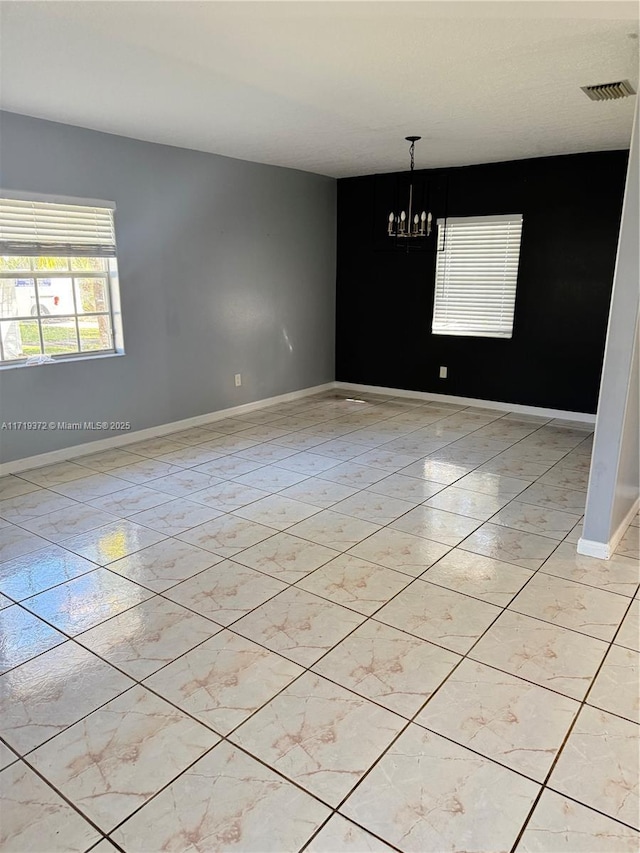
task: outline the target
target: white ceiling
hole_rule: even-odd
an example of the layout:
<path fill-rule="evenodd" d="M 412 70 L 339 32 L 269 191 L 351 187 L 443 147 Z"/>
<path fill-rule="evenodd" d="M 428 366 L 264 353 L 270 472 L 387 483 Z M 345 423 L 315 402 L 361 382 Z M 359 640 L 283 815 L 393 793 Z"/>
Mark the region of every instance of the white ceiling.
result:
<path fill-rule="evenodd" d="M 604 103 L 591 103 L 578 87 L 628 78 L 638 87 L 638 5 L 631 2 L 368 2 L 217 2 L 119 2 L 51 0 L 30 2 L 6 0 L 0 4 L 1 92 L 4 109 L 137 138 L 340 177 L 408 168 L 406 134 L 423 135 L 416 149 L 416 168 L 465 164 L 628 147 L 636 98 Z"/>

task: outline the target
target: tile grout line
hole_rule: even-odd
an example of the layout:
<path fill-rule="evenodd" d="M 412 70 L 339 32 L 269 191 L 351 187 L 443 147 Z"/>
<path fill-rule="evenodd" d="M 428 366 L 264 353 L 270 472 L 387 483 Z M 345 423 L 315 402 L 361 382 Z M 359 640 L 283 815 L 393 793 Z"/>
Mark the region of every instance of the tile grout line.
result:
<path fill-rule="evenodd" d="M 113 617 L 109 617 L 112 618 L 116 618 L 116 616 L 120 615 L 128 610 L 133 609 L 133 607 L 138 606 L 133 604 L 131 608 L 127 608 L 125 611 L 121 611 L 121 613 L 119 614 L 117 614 Z M 268 537 L 265 538 L 267 539 L 272 538 L 279 533 L 286 532 L 286 528 L 285 531 L 274 531 L 274 533 L 272 536 Z M 188 578 L 184 581 L 180 581 L 176 584 L 173 586 L 178 586 L 179 584 L 184 582 L 187 580 L 190 580 L 190 578 Z M 381 529 L 385 529 L 390 525 L 385 525 L 380 528 Z M 459 547 L 457 546 L 450 546 L 450 550 L 451 550 L 456 547 Z M 307 574 L 305 577 L 307 577 L 314 572 L 312 570 L 312 572 Z M 152 590 L 150 591 L 154 594 L 159 594 Z M 243 550 L 248 550 L 246 549 L 241 549 L 241 551 L 237 553 L 242 553 Z M 105 568 L 109 569 L 108 568 L 108 565 L 106 566 L 99 566 Z M 482 523 L 478 525 L 478 527 L 483 525 L 481 524 L 487 522 L 482 522 Z M 364 541 L 370 537 L 365 537 L 365 540 L 360 540 L 362 541 Z M 248 611 L 248 613 L 242 615 L 249 615 L 247 614 L 253 611 Z M 38 618 L 42 618 L 36 615 L 38 614 L 33 614 Z M 174 537 L 167 537 L 170 539 L 174 539 Z M 339 553 L 342 554 L 346 553 L 343 551 Z M 137 552 L 131 552 L 134 553 L 139 553 L 139 551 L 135 551 Z M 260 605 L 259 605 L 255 608 L 252 609 L 258 609 L 256 608 L 262 605 Z M 360 491 L 365 491 L 365 489 L 361 489 Z M 26 611 L 32 613 L 26 608 L 24 609 L 28 610 Z M 433 563 L 431 567 L 428 568 L 432 568 L 434 564 Z M 201 571 L 205 571 L 208 569 L 205 569 Z M 55 628 L 55 625 L 53 625 L 51 626 Z M 360 542 L 359 542 L 355 544 L 360 544 Z M 291 586 L 295 585 L 293 584 L 289 585 Z M 162 591 L 164 592 L 168 591 L 166 590 Z M 331 602 L 335 604 L 337 602 Z M 295 525 L 290 525 L 290 527 L 293 526 Z M 179 541 L 184 541 L 182 540 L 176 540 Z M 238 556 L 236 555 L 238 554 L 234 555 L 232 556 Z M 195 573 L 197 574 L 201 573 L 200 571 L 199 573 Z M 167 541 L 165 540 L 160 540 L 163 541 Z M 154 547 L 152 546 L 147 546 L 150 547 Z M 229 559 L 233 559 L 231 558 L 226 558 Z M 96 626 L 91 626 L 94 627 L 98 627 Z M 229 514 L 231 513 L 227 513 L 225 514 Z M 373 535 L 375 534 L 371 534 L 369 535 Z M 263 540 L 261 541 L 265 541 L 267 540 Z M 310 540 L 308 541 L 312 541 L 314 540 Z M 429 540 L 427 541 L 431 541 L 433 540 Z M 155 544 L 159 544 L 161 543 L 157 543 Z M 257 543 L 255 544 L 259 544 L 261 543 Z M 462 543 L 458 543 L 459 545 Z M 250 546 L 248 547 L 252 547 L 254 546 Z M 145 549 L 141 549 L 139 550 L 143 550 Z M 221 555 L 217 555 L 215 556 L 219 556 Z M 207 568 L 211 568 L 213 567 L 209 567 Z M 428 571 L 428 569 L 424 571 Z M 414 580 L 416 579 L 418 578 L 414 578 Z M 345 605 L 341 605 L 339 606 L 343 606 Z M 381 605 L 381 607 L 383 606 L 385 605 Z M 142 585 L 144 589 L 144 587 L 142 584 L 141 587 Z M 279 594 L 278 592 L 276 595 Z M 225 559 L 224 556 L 223 559 Z M 425 572 L 421 573 L 424 574 L 424 573 Z M 124 576 L 125 578 L 127 577 L 125 576 Z M 283 592 L 285 591 L 283 590 L 282 590 Z M 380 531 L 375 531 L 378 532 Z M 298 537 L 301 538 L 303 537 Z M 306 541 L 308 540 L 303 540 Z M 354 547 L 356 546 L 351 546 Z M 346 549 L 349 550 L 351 549 Z M 315 571 L 318 569 L 314 570 Z M 258 571 L 260 570 L 255 570 Z M 40 594 L 39 592 L 38 595 Z M 267 602 L 262 602 L 265 603 Z M 198 614 L 201 615 L 203 614 Z M 241 618 L 243 617 L 238 617 Z M 104 623 L 99 623 L 102 624 Z M 55 629 L 58 630 L 60 629 Z M 91 629 L 86 629 L 89 630 Z M 464 474 L 463 476 L 465 476 Z M 407 512 L 409 512 L 408 510 Z M 316 542 L 315 544 L 317 544 Z M 443 544 L 442 542 L 441 544 Z M 63 547 L 62 545 L 61 547 Z M 73 551 L 72 553 L 74 553 Z M 81 554 L 80 556 L 82 556 Z M 296 581 L 295 583 L 297 583 Z M 173 588 L 172 586 L 171 588 Z M 160 594 L 162 594 L 161 592 Z M 274 595 L 273 597 L 275 597 Z M 319 597 L 321 597 L 320 595 Z M 170 598 L 169 600 L 171 600 Z M 388 603 L 387 601 L 386 603 Z M 378 609 L 380 609 L 379 607 Z M 197 612 L 196 610 L 195 612 Z M 107 621 L 109 621 L 108 619 Z M 214 621 L 213 619 L 212 621 Z M 82 631 L 81 633 L 83 633 Z M 477 530 L 477 527 L 476 528 Z M 454 591 L 455 593 L 455 590 Z"/>
<path fill-rule="evenodd" d="M 580 715 L 585 707 L 594 707 L 587 704 L 588 697 L 610 651 L 614 644 L 615 638 L 620 630 L 625 618 L 632 606 L 634 599 L 631 599 L 627 608 L 599 664 L 582 699 L 579 703 L 579 707 L 566 733 L 550 767 L 546 775 L 542 786 L 527 816 L 511 849 L 511 853 L 516 853 L 516 849 L 531 819 L 544 790 L 551 790 L 560 796 L 567 797 L 573 801 L 594 811 L 638 831 L 638 827 L 634 827 L 588 804 L 556 790 L 548 785 L 552 775 L 574 729 Z"/>
<path fill-rule="evenodd" d="M 191 652 L 205 643 L 213 637 L 225 630 L 228 630 L 240 637 L 259 646 L 269 652 L 277 655 L 285 660 L 292 662 L 299 666 L 303 666 L 297 662 L 274 650 L 267 647 L 255 640 L 250 639 L 241 634 L 236 631 L 234 631 L 233 626 L 235 625 L 245 617 L 249 615 L 254 612 L 268 602 L 273 600 L 278 597 L 281 593 L 287 590 L 281 590 L 276 593 L 250 610 L 240 616 L 235 620 L 225 625 L 221 623 L 217 622 L 211 617 L 203 614 L 193 609 L 186 605 L 176 602 L 169 598 L 164 595 L 164 593 L 176 587 L 189 580 L 193 577 L 196 577 L 200 574 L 202 574 L 207 571 L 211 568 L 215 568 L 219 563 L 199 571 L 190 577 L 185 580 L 187 581 L 181 581 L 166 590 L 162 592 L 157 592 L 147 588 L 152 594 L 149 598 L 142 602 L 137 603 L 126 610 L 122 611 L 106 620 L 88 628 L 76 634 L 71 635 L 64 632 L 59 628 L 56 628 L 52 623 L 48 623 L 43 617 L 37 617 L 42 619 L 46 624 L 50 624 L 54 628 L 65 636 L 67 641 L 71 641 L 76 643 L 76 644 L 101 660 L 108 665 L 116 669 L 126 676 L 131 679 L 136 683 L 141 684 L 144 680 L 161 671 L 173 663 Z M 100 627 L 108 622 L 121 616 L 141 605 L 151 601 L 156 597 L 158 597 L 167 601 L 172 604 L 185 609 L 194 615 L 204 618 L 212 622 L 213 626 L 214 625 L 221 630 L 218 631 L 210 637 L 206 638 L 184 652 L 147 675 L 140 679 L 135 678 L 112 662 L 105 658 L 101 655 L 94 651 L 89 647 L 82 644 L 82 639 L 83 634 L 87 633 L 95 628 Z M 442 644 L 435 643 L 431 640 L 427 640 L 409 632 L 392 625 L 388 625 L 388 623 L 381 622 L 375 618 L 377 613 L 391 601 L 403 592 L 417 580 L 421 580 L 422 576 L 414 578 L 408 575 L 405 576 L 411 579 L 405 585 L 405 586 L 392 596 L 388 601 L 381 604 L 379 608 L 370 614 L 364 614 L 360 612 L 347 607 L 350 611 L 364 617 L 363 622 L 358 625 L 354 628 L 344 637 L 335 644 L 328 649 L 312 664 L 308 667 L 302 667 L 306 670 L 304 671 L 311 670 L 313 666 L 315 666 L 326 656 L 331 652 L 352 634 L 361 627 L 366 623 L 364 622 L 371 620 L 383 625 L 393 628 L 407 634 L 409 636 L 417 639 L 421 642 L 424 642 L 428 644 L 442 649 L 445 651 L 452 652 L 457 655 L 461 655 L 461 661 L 458 662 L 454 668 L 455 670 L 465 657 L 471 652 L 473 648 L 491 628 L 502 613 L 509 607 L 512 602 L 517 596 L 521 590 L 520 590 L 513 595 L 511 600 L 509 604 L 503 606 L 495 605 L 502 611 L 496 617 L 482 633 L 474 642 L 468 651 L 463 654 L 457 651 L 441 645 Z M 346 607 L 346 606 L 325 598 L 317 593 L 311 593 L 306 590 L 302 590 L 311 596 L 318 598 L 323 601 L 330 604 L 336 605 L 340 607 Z M 549 688 L 538 685 L 534 682 L 531 682 L 527 679 L 525 679 L 520 676 L 515 676 L 511 673 L 505 673 L 510 674 L 514 677 L 518 678 L 521 680 L 549 690 L 554 693 L 556 693 L 559 695 L 566 696 L 566 694 L 563 694 L 559 691 L 554 691 Z M 421 708 L 418 709 L 411 719 L 416 716 L 439 689 L 439 686 L 431 695 Z M 303 580 L 316 572 L 319 568 L 323 568 L 325 566 L 335 558 L 331 558 L 327 562 L 316 569 L 308 573 Z M 38 657 L 58 647 L 59 646 L 55 646 L 51 649 L 49 649 L 34 657 L 24 663 L 28 663 Z M 565 626 L 557 626 L 553 623 L 549 623 L 545 620 L 541 620 L 536 617 L 532 617 L 528 616 L 527 618 L 537 619 L 535 621 L 545 621 L 545 624 L 548 624 L 563 628 Z M 297 581 L 292 584 L 287 584 L 287 588 L 292 589 L 290 588 L 303 589 L 295 585 L 300 581 Z M 380 704 L 372 700 L 367 697 L 363 697 L 355 691 L 349 691 L 362 698 L 366 698 L 370 701 L 377 705 Z M 532 572 L 532 577 L 526 580 L 525 587 L 533 577 L 540 569 L 533 573 Z M 497 670 L 495 671 L 507 672 L 489 664 L 490 668 Z M 39 746 L 43 745 L 54 737 L 55 737 L 62 732 L 60 732 L 50 738 L 42 744 L 39 744 Z M 437 561 L 423 573 L 426 574 L 433 566 L 437 565 Z M 332 679 L 326 676 L 321 676 L 330 681 L 332 681 Z M 387 710 L 391 710 L 382 705 L 378 706 L 386 709 Z M 249 569 L 252 571 L 258 571 L 260 570 L 254 569 Z M 85 717 L 79 719 L 83 719 L 91 713 L 90 711 Z M 630 599 L 630 605 L 633 601 L 633 598 Z M 568 630 L 573 631 L 573 629 L 569 629 L 565 628 L 564 630 Z M 590 635 L 580 634 L 583 636 L 592 636 Z M 64 731 L 71 726 L 67 726 L 63 731 Z M 484 601 L 481 599 L 473 599 L 475 600 Z M 273 577 L 268 575 L 264 575 L 267 577 Z M 8 670 L 5 672 L 10 672 L 13 670 Z M 475 661 L 475 659 L 471 658 L 469 659 Z M 332 682 L 337 684 L 343 687 L 336 682 Z M 627 718 L 621 717 L 622 720 Z M 449 675 L 454 671 L 453 669 Z M 343 688 L 348 690 L 350 688 Z M 244 568 L 251 568 L 249 567 L 243 567 Z M 580 632 L 574 632 L 575 633 L 582 633 Z M 341 555 L 344 555 L 344 551 Z M 441 588 L 449 589 L 445 587 Z M 32 611 L 26 611 L 30 613 Z M 301 676 L 304 673 L 300 673 Z M 319 673 L 313 673 L 317 675 Z M 22 666 L 23 664 L 17 665 Z M 63 643 L 58 645 L 63 645 Z M 221 561 L 224 562 L 224 559 Z M 613 644 L 613 641 L 610 643 Z M 461 593 L 465 595 L 467 594 Z M 455 590 L 452 591 L 456 592 Z M 481 661 L 478 662 L 482 663 Z M 449 676 L 445 677 L 448 678 Z"/>
<path fill-rule="evenodd" d="M 403 590 L 401 590 L 396 594 L 398 594 L 405 589 L 406 589 L 416 580 L 422 578 L 422 576 L 428 572 L 430 568 L 431 568 L 436 564 L 431 564 L 433 565 L 429 567 L 424 571 L 426 572 L 421 573 L 421 575 L 417 577 L 413 577 L 409 575 L 406 576 L 410 578 L 411 578 L 403 588 Z M 343 640 L 339 640 L 338 643 L 335 644 L 323 654 L 319 660 L 320 660 L 326 655 L 324 654 L 328 654 L 336 648 Z M 363 623 L 360 624 L 364 624 L 367 620 L 372 618 L 372 616 L 378 611 L 374 611 L 374 613 L 367 616 L 365 613 L 365 619 Z M 395 472 L 391 472 L 385 471 L 385 476 L 381 479 L 384 479 L 389 476 L 390 476 L 394 473 L 397 473 Z M 234 623 L 231 623 L 227 626 L 222 626 L 222 630 L 227 629 L 232 630 L 231 627 Z M 316 570 L 317 572 L 320 567 L 317 567 L 317 568 L 306 574 L 305 577 L 307 577 L 314 573 Z M 284 533 L 289 528 L 285 528 L 285 530 L 279 531 L 281 530 L 274 531 L 274 534 L 272 535 L 277 535 L 277 533 Z M 290 588 L 300 581 L 301 580 L 305 579 L 303 578 L 300 579 L 292 584 L 288 584 L 287 587 Z M 305 673 L 309 671 L 310 671 L 310 667 L 308 668 L 307 668 L 297 677 L 300 677 Z M 324 600 L 329 601 L 334 604 L 337 604 L 337 602 L 333 602 L 329 599 L 325 599 L 321 596 L 316 596 Z M 237 621 L 240 619 L 244 618 L 244 615 L 249 615 L 247 614 L 254 611 L 248 611 L 247 613 L 242 615 Z M 451 484 L 447 485 L 443 485 L 443 490 L 445 488 L 449 488 L 449 487 L 454 484 Z M 162 594 L 154 591 L 151 592 L 155 595 L 160 595 L 162 598 Z M 503 606 L 501 609 L 502 613 L 505 610 L 508 605 L 507 606 Z M 323 507 L 318 509 L 319 512 L 328 508 Z M 363 488 L 365 489 L 360 489 L 359 492 L 361 492 L 366 491 L 367 487 Z M 379 529 L 384 529 L 389 526 L 388 525 L 384 525 Z M 175 586 L 179 586 L 180 584 L 181 583 L 185 581 L 181 581 L 174 585 Z M 256 608 L 254 608 L 254 610 L 261 606 L 263 606 L 261 605 L 267 602 L 263 602 L 262 604 L 256 606 Z M 383 603 L 378 609 L 382 608 L 387 603 L 386 601 L 384 605 Z M 273 597 L 273 598 L 277 597 L 280 593 L 276 593 Z M 260 571 L 259 569 L 255 569 L 252 567 L 250 568 L 255 571 Z M 178 497 L 172 495 L 170 499 L 175 499 L 175 497 Z M 343 555 L 347 552 L 344 551 L 339 552 Z M 477 526 L 481 526 L 481 525 L 486 522 L 479 522 L 481 523 Z M 352 630 L 356 631 L 359 626 L 355 626 L 357 627 Z M 630 607 L 633 600 L 633 598 L 628 606 Z M 450 550 L 454 547 L 458 547 L 456 546 L 450 546 Z M 555 547 L 558 547 L 561 543 L 562 542 L 558 542 L 558 545 Z M 238 555 L 233 555 L 230 559 L 234 560 L 233 559 L 233 556 L 237 556 Z M 375 705 L 376 704 L 374 700 L 366 700 L 369 701 L 373 701 Z M 266 573 L 263 573 L 267 576 L 274 577 L 271 575 L 266 575 Z M 512 497 L 508 503 L 510 503 L 513 499 Z M 539 569 L 535 571 L 534 574 L 537 573 L 539 570 Z M 527 581 L 527 584 L 531 579 L 530 577 Z M 268 650 L 272 653 L 274 653 L 273 650 Z M 556 463 L 555 463 L 550 467 L 554 467 Z M 570 450 L 566 452 L 569 453 L 571 452 L 571 448 Z M 318 661 L 311 665 L 314 666 Z M 207 571 L 207 569 L 203 569 L 202 571 Z M 315 593 L 311 593 L 312 595 L 316 595 Z M 356 693 L 355 695 L 359 696 L 360 695 Z M 308 476 L 315 476 L 312 474 Z M 189 650 L 188 651 L 183 654 L 187 654 Z M 480 465 L 484 464 L 485 463 L 480 463 Z M 422 641 L 425 642 L 431 642 L 429 641 Z M 411 510 L 407 510 L 408 513 Z M 507 562 L 505 565 L 509 565 Z M 190 578 L 186 579 L 184 580 L 189 580 Z M 203 614 L 197 614 L 201 616 Z M 368 452 L 366 449 L 365 453 Z M 365 697 L 359 697 L 362 698 L 367 698 Z M 317 675 L 317 673 L 313 673 L 316 675 Z M 246 549 L 241 549 L 244 550 L 248 550 Z M 242 553 L 242 551 L 238 552 L 241 553 Z M 515 594 L 514 597 L 511 599 L 515 598 Z M 345 606 L 343 605 L 338 605 L 341 606 Z M 276 651 L 275 654 L 278 654 Z M 345 689 L 349 689 L 347 688 L 342 688 Z M 267 701 L 272 701 L 273 700 L 269 700 Z M 253 712 L 256 713 L 257 713 L 257 711 Z M 455 442 L 451 442 L 449 443 L 453 443 Z M 541 475 L 539 476 L 543 476 L 545 475 Z M 271 538 L 273 537 L 269 537 L 267 538 Z M 252 547 L 254 546 L 250 546 L 248 547 Z M 213 567 L 209 567 L 207 568 L 211 568 Z M 286 590 L 282 590 L 283 592 Z M 265 703 L 265 704 L 269 704 L 267 703 L 269 702 Z M 419 711 L 415 713 L 419 713 Z M 195 573 L 197 574 L 201 573 L 199 572 L 200 573 Z M 205 641 L 202 642 L 206 642 L 206 639 Z M 241 724 L 238 725 L 242 725 L 242 722 Z M 441 492 L 442 490 L 442 489 L 440 490 Z M 358 517 L 356 516 L 355 516 L 356 518 Z M 331 560 L 327 561 L 330 562 L 330 561 Z M 326 564 L 327 563 L 323 564 L 326 565 Z M 445 681 L 441 682 L 444 683 L 444 682 Z M 263 706 L 260 707 L 264 707 L 264 705 Z M 454 741 L 453 741 L 454 743 L 456 742 Z M 476 469 L 471 469 L 474 470 Z M 233 513 L 228 513 L 231 514 Z M 289 525 L 292 526 L 294 525 Z M 162 540 L 165 541 L 167 540 Z M 563 541 L 565 540 L 560 540 Z M 455 591 L 457 590 L 452 590 Z M 518 594 L 517 592 L 516 595 Z M 149 599 L 152 600 L 154 599 Z M 272 599 L 267 599 L 270 600 Z M 482 599 L 477 599 L 480 600 Z M 119 615 L 121 614 L 116 614 Z M 359 614 L 362 615 L 364 614 Z M 115 618 L 117 617 L 112 617 Z M 414 635 L 409 635 L 412 636 Z M 342 638 L 345 639 L 347 638 Z M 480 639 L 479 637 L 478 640 Z M 169 665 L 171 664 L 166 664 Z M 158 671 L 160 670 L 155 670 Z M 287 688 L 282 688 L 285 689 Z M 352 692 L 354 691 L 349 691 Z M 481 428 L 480 426 L 479 428 Z M 574 449 L 573 447 L 572 449 Z M 232 455 L 231 453 L 230 455 Z M 565 455 L 567 455 L 566 453 Z M 564 458 L 563 456 L 562 458 Z M 558 461 L 560 461 L 559 459 Z M 476 467 L 478 467 L 477 465 Z M 463 476 L 465 476 L 464 474 Z M 312 515 L 311 517 L 313 517 Z M 568 533 L 567 535 L 569 535 Z M 179 539 L 178 541 L 180 541 Z M 263 541 L 265 541 L 264 539 Z M 63 545 L 62 547 L 64 547 Z M 348 548 L 347 550 L 349 550 Z M 333 559 L 332 557 L 331 559 Z M 191 577 L 193 577 L 192 575 Z M 171 588 L 173 588 L 172 586 Z M 445 586 L 444 588 L 446 588 Z M 169 600 L 171 600 L 170 598 Z M 497 616 L 496 618 L 498 618 Z M 215 622 L 214 624 L 216 624 Z M 553 624 L 552 622 L 551 624 Z M 569 630 L 571 630 L 570 628 Z M 351 633 L 353 633 L 352 631 Z M 347 636 L 349 636 L 348 634 Z M 163 666 L 162 668 L 164 668 Z M 148 675 L 147 677 L 149 677 Z M 295 680 L 297 680 L 296 678 Z M 293 683 L 292 681 L 291 683 Z M 166 699 L 165 701 L 167 701 Z M 409 722 L 411 722 L 410 720 Z M 266 766 L 268 766 L 267 764 Z M 307 843 L 309 843 L 308 841 Z M 437 561 L 436 562 L 437 564 Z M 533 575 L 532 576 L 533 578 Z M 526 587 L 526 584 L 525 585 Z M 165 591 L 166 593 L 166 590 Z M 475 646 L 475 643 L 474 644 Z M 448 679 L 448 676 L 447 677 Z M 594 677 L 595 679 L 595 676 Z M 446 678 L 445 679 L 446 681 Z"/>
<path fill-rule="evenodd" d="M 381 527 L 381 529 L 385 529 L 388 525 L 385 525 Z M 283 531 L 278 531 L 272 535 L 277 535 L 277 532 L 285 532 Z M 476 528 L 477 530 L 477 527 L 482 526 L 482 524 L 479 524 Z M 341 553 L 343 554 L 346 552 L 342 551 Z M 291 527 L 295 525 L 293 525 L 288 526 Z M 450 546 L 453 547 L 458 547 L 456 546 Z M 184 541 L 182 540 L 177 540 L 180 541 Z M 359 491 L 363 491 L 365 490 L 361 490 Z M 285 528 L 285 530 L 287 529 L 289 528 Z M 266 538 L 270 538 L 272 537 L 268 537 Z M 359 544 L 361 543 L 357 543 L 355 544 Z M 241 550 L 245 550 L 247 549 L 243 549 Z M 238 555 L 234 555 L 232 556 L 236 556 Z M 184 581 L 179 582 L 180 583 Z M 172 538 L 174 537 L 169 537 Z M 460 544 L 462 543 L 457 543 Z M 60 546 L 63 547 L 65 546 Z M 153 546 L 148 546 L 151 547 Z M 349 550 L 351 549 L 346 549 Z M 137 552 L 132 552 L 135 553 Z M 320 511 L 322 511 L 321 509 Z M 377 530 L 376 532 L 378 532 Z M 367 536 L 366 538 L 368 538 Z M 251 547 L 250 545 L 249 547 Z M 353 547 L 355 547 L 354 545 Z M 240 551 L 239 553 L 241 553 Z M 80 556 L 82 556 L 81 554 Z M 219 556 L 218 554 L 217 556 Z M 430 566 L 429 568 L 431 568 Z M 178 585 L 177 583 L 176 585 Z M 155 592 L 154 590 L 153 592 Z M 40 594 L 39 592 L 38 594 Z M 27 609 L 26 607 L 25 609 Z M 30 610 L 29 612 L 31 612 Z M 54 625 L 53 627 L 55 627 Z"/>
<path fill-rule="evenodd" d="M 453 483 L 443 485 L 443 488 L 438 491 L 442 491 L 446 488 L 448 488 L 455 484 L 458 480 L 462 479 L 467 474 L 463 474 L 456 480 L 453 481 Z M 171 500 L 180 499 L 182 496 L 182 499 L 187 499 L 186 496 L 172 495 L 171 496 L 167 502 Z M 521 439 L 510 445 L 509 445 L 508 449 L 510 449 L 515 446 L 520 442 L 518 441 L 522 441 L 529 437 L 530 436 L 526 436 Z M 477 469 L 486 463 L 479 463 L 479 464 L 473 467 L 472 471 L 478 470 Z M 118 516 L 115 516 L 115 518 L 121 520 L 119 521 L 125 520 L 129 520 L 129 517 L 127 516 L 123 518 Z M 17 526 L 21 527 L 21 529 L 25 529 L 29 533 L 31 533 L 31 535 L 37 535 L 39 534 L 34 534 L 26 528 L 23 528 L 19 524 L 15 526 Z M 82 533 L 78 533 L 80 534 L 70 534 L 70 536 L 65 538 L 72 538 L 76 535 L 85 535 Z M 391 474 L 387 474 L 385 471 L 385 476 L 380 478 L 380 480 L 385 479 L 386 479 L 387 476 L 391 476 Z M 476 529 L 481 526 L 482 526 L 482 524 L 487 523 L 487 519 L 481 523 L 481 524 L 477 525 Z M 312 474 L 305 477 L 305 479 L 309 479 L 314 476 L 317 476 Z M 94 528 L 94 530 L 100 529 L 101 526 L 107 526 L 105 525 L 99 525 L 98 528 Z M 363 487 L 365 488 L 358 490 L 361 491 L 367 491 L 365 490 L 369 487 Z M 204 488 L 200 490 L 196 490 L 196 492 L 198 491 L 202 491 L 209 487 L 202 487 Z M 506 505 L 510 504 L 514 499 L 513 497 Z M 86 500 L 81 502 L 79 500 L 79 503 L 83 503 L 87 504 Z M 57 542 L 53 543 L 55 544 L 59 544 L 61 545 L 63 543 Z M 505 451 L 501 451 L 495 455 L 501 455 L 499 454 Z M 451 442 L 449 443 L 451 444 L 455 444 L 455 441 Z M 423 458 L 428 459 L 431 458 L 428 456 Z M 115 522 L 108 522 L 105 524 L 110 524 Z M 167 494 L 169 493 L 163 492 L 160 494 Z M 554 465 L 559 463 L 556 462 L 555 464 L 550 467 L 554 467 Z M 182 469 L 187 471 L 192 469 Z M 89 533 L 92 531 L 90 530 L 85 533 Z M 446 510 L 440 510 L 441 512 L 444 511 L 446 512 Z M 570 449 L 567 453 L 571 453 Z M 316 472 L 320 474 L 324 472 Z M 114 492 L 111 494 L 115 494 L 118 492 Z M 92 498 L 92 500 L 96 500 L 96 498 Z M 452 515 L 456 515 L 455 513 L 451 513 Z M 39 549 L 35 549 L 35 548 L 32 550 L 41 550 Z M 477 428 L 482 430 L 482 427 Z M 425 479 L 423 478 L 415 478 L 418 479 Z M 235 482 L 232 480 L 228 482 Z M 401 473 L 399 472 L 392 472 L 395 473 Z M 318 478 L 322 479 L 324 478 L 320 477 Z M 120 490 L 118 491 L 123 491 L 124 489 Z M 27 552 L 29 553 L 33 553 L 33 551 L 31 552 Z M 139 523 L 137 522 L 131 522 L 134 523 Z M 193 528 L 187 528 L 190 529 L 195 529 Z M 195 527 L 199 526 L 201 525 L 195 525 L 197 526 Z M 27 556 L 26 554 L 22 556 Z M 238 475 L 241 476 L 245 476 L 243 475 Z M 162 479 L 160 478 L 155 478 L 158 479 Z M 332 482 L 336 482 L 334 481 L 329 481 Z M 180 534 L 175 534 L 178 535 L 182 535 Z M 234 454 L 230 454 L 228 455 L 232 455 Z M 564 454 L 565 456 L 568 454 Z M 490 458 L 494 458 L 496 457 L 492 457 Z M 267 466 L 263 466 L 261 467 L 265 467 Z M 333 467 L 337 467 L 339 466 L 335 466 Z M 541 475 L 539 476 L 543 476 L 545 475 Z M 83 479 L 85 478 L 81 478 L 79 479 Z M 283 488 L 287 488 L 289 487 L 285 487 Z M 53 491 L 53 489 L 49 490 Z M 472 433 L 469 434 L 473 434 L 473 431 Z M 278 491 L 282 491 L 282 488 L 281 490 Z M 426 499 L 429 500 L 430 498 Z M 532 483 L 529 484 L 532 485 Z M 560 461 L 562 460 L 557 460 Z M 450 464 L 452 463 L 447 463 Z M 68 496 L 63 496 L 66 497 Z M 427 502 L 422 502 L 425 503 Z M 227 511 L 222 511 L 225 512 Z M 495 512 L 494 515 L 496 514 Z M 154 528 L 149 528 L 152 529 Z M 183 533 L 185 532 L 184 530 Z"/>

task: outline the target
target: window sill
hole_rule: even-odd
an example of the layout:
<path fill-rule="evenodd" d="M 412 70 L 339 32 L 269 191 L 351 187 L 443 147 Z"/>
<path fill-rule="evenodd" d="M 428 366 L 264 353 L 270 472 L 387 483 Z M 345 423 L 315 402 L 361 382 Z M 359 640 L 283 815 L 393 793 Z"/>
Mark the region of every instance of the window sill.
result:
<path fill-rule="evenodd" d="M 51 367 L 57 364 L 67 364 L 77 362 L 83 363 L 90 360 L 101 360 L 124 356 L 126 352 L 113 352 L 82 356 L 77 356 L 66 358 L 58 358 L 51 362 L 40 364 L 27 364 L 23 362 L 18 364 L 8 364 L 0 365 L 0 372 L 5 371 L 26 368 L 31 369 L 36 368 Z"/>

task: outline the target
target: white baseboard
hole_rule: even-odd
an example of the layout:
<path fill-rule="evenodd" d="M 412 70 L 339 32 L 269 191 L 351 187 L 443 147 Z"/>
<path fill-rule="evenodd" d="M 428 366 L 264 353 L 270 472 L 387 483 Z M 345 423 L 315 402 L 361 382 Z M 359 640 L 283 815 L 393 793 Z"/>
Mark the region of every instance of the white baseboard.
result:
<path fill-rule="evenodd" d="M 393 396 L 451 403 L 467 406 L 473 406 L 501 411 L 574 421 L 587 424 L 596 424 L 596 414 L 550 409 L 532 406 L 448 395 L 429 392 L 423 392 L 343 382 L 336 381 L 334 384 L 337 389 L 347 390 L 364 393 L 372 393 Z"/>
<path fill-rule="evenodd" d="M 289 402 L 334 388 L 335 383 L 329 382 L 324 384 L 248 403 L 185 419 L 90 442 L 80 444 L 0 464 L 0 476 L 11 474 L 80 457 L 147 439 L 157 437 L 181 430 L 202 425 L 264 408 L 271 405 Z"/>
<path fill-rule="evenodd" d="M 634 517 L 640 509 L 640 496 L 634 502 L 618 527 L 611 536 L 608 542 L 602 542 L 581 538 L 578 541 L 577 550 L 580 554 L 606 560 L 610 559 L 613 555 L 619 543 Z"/>
<path fill-rule="evenodd" d="M 608 542 L 606 543 L 585 539 L 581 537 L 578 541 L 577 548 L 577 552 L 582 555 L 604 560 L 609 560 L 613 552 Z"/>

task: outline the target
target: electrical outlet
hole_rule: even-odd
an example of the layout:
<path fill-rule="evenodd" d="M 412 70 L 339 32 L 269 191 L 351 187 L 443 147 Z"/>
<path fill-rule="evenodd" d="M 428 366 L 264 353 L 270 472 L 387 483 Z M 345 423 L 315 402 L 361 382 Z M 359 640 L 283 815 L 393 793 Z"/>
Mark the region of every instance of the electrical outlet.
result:
<path fill-rule="evenodd" d="M 242 384 L 242 378 L 241 374 L 237 373 L 239 374 L 235 374 L 235 386 L 239 388 Z"/>
<path fill-rule="evenodd" d="M 439 378 L 444 379 L 448 378 L 447 377 L 448 372 L 448 368 L 445 366 L 440 366 L 439 374 Z"/>

